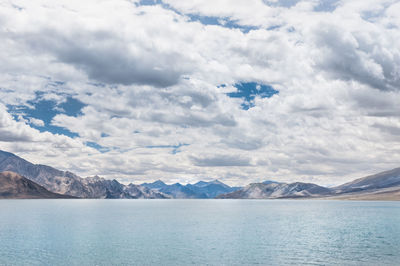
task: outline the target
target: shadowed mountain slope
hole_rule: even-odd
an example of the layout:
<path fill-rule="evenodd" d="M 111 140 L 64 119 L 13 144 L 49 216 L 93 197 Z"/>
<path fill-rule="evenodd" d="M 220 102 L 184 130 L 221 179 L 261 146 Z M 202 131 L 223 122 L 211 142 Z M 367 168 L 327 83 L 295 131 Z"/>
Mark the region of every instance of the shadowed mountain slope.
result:
<path fill-rule="evenodd" d="M 363 192 L 375 190 L 380 189 L 400 186 L 400 168 L 398 168 L 387 171 L 361 178 L 355 180 L 336 187 L 333 189 L 339 194 L 343 193 L 358 192 Z"/>
<path fill-rule="evenodd" d="M 46 199 L 69 198 L 73 198 L 75 197 L 54 193 L 47 190 L 43 187 L 28 179 L 14 172 L 7 171 L 0 173 L 0 198 L 7 198 L 30 199 Z"/>

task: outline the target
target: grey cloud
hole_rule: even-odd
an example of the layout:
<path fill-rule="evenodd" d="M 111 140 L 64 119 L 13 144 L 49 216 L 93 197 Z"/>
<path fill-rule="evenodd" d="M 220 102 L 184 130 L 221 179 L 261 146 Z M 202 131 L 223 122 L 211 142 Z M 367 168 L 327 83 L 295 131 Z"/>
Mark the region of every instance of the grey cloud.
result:
<path fill-rule="evenodd" d="M 184 107 L 189 108 L 193 106 L 199 105 L 203 108 L 205 108 L 212 104 L 216 99 L 209 94 L 207 94 L 203 92 L 191 90 L 182 90 L 184 91 L 162 92 L 161 91 L 160 96 L 172 103 L 174 104 L 178 104 Z"/>
<path fill-rule="evenodd" d="M 291 112 L 296 113 L 302 113 L 307 115 L 308 116 L 317 117 L 315 118 L 321 117 L 325 117 L 329 115 L 331 111 L 327 106 L 309 107 L 303 107 L 294 105 L 292 106 L 291 107 Z"/>
<path fill-rule="evenodd" d="M 228 127 L 234 127 L 236 124 L 234 117 L 226 114 L 221 114 L 213 116 L 206 116 L 203 114 L 199 114 L 187 112 L 185 115 L 181 115 L 173 114 L 165 112 L 154 112 L 145 120 L 150 120 L 150 121 L 163 123 L 174 124 L 181 126 L 206 127 L 210 127 L 216 125 L 220 125 Z"/>
<path fill-rule="evenodd" d="M 384 95 L 363 90 L 361 91 L 353 91 L 352 93 L 352 97 L 356 102 L 359 108 L 360 107 L 366 107 L 370 109 L 374 109 L 381 110 L 386 108 L 387 107 L 392 106 L 392 102 L 390 97 L 386 97 L 389 95 Z"/>
<path fill-rule="evenodd" d="M 369 116 L 382 117 L 400 117 L 400 105 L 398 104 L 400 100 L 400 95 L 394 92 L 360 89 L 362 90 L 355 90 L 351 91 L 351 97 L 355 104 L 355 109 L 362 110 Z"/>
<path fill-rule="evenodd" d="M 391 47 L 385 48 L 376 40 L 371 44 L 369 40 L 361 34 L 349 33 L 333 25 L 324 24 L 319 26 L 315 32 L 316 44 L 322 51 L 321 56 L 316 60 L 317 66 L 323 69 L 330 75 L 336 78 L 344 80 L 354 80 L 380 90 L 400 90 L 400 84 L 400 55 L 394 51 L 388 54 Z M 369 38 L 373 40 L 380 37 L 373 33 L 369 33 Z"/>
<path fill-rule="evenodd" d="M 130 91 L 129 98 L 129 105 L 133 107 L 138 107 L 149 106 L 152 102 L 157 102 L 157 104 L 166 104 L 174 106 L 179 106 L 185 109 L 189 109 L 194 106 L 198 106 L 202 108 L 206 108 L 210 106 L 217 101 L 216 97 L 210 92 L 197 91 L 192 88 L 188 88 L 182 89 L 178 87 L 173 87 L 166 90 L 142 90 L 144 91 L 136 90 Z"/>
<path fill-rule="evenodd" d="M 297 168 L 293 171 L 294 174 L 299 175 L 307 175 L 316 176 L 321 175 L 333 174 L 337 173 L 334 171 L 331 172 L 320 170 L 315 169 L 311 167 L 302 167 L 301 169 Z"/>
<path fill-rule="evenodd" d="M 384 125 L 385 124 L 376 123 L 372 125 L 373 127 L 377 128 L 383 132 L 387 133 L 389 134 L 400 138 L 400 127 Z"/>
<path fill-rule="evenodd" d="M 193 163 L 198 166 L 205 167 L 216 167 L 237 166 L 251 166 L 251 163 L 249 159 L 238 156 L 226 155 L 219 155 L 217 156 L 199 158 L 201 157 L 192 157 L 190 158 Z"/>
<path fill-rule="evenodd" d="M 161 52 L 154 48 L 143 47 L 143 44 L 122 39 L 111 32 L 99 31 L 80 31 L 76 29 L 72 34 L 61 33 L 51 29 L 42 29 L 38 32 L 12 37 L 26 43 L 32 49 L 41 53 L 50 53 L 62 62 L 73 65 L 76 68 L 83 70 L 91 79 L 109 84 L 119 84 L 128 85 L 135 84 L 150 85 L 158 87 L 166 87 L 178 83 L 180 76 L 185 73 L 190 72 L 184 58 L 179 54 L 175 52 Z M 130 46 L 133 46 L 137 51 L 133 53 Z"/>
<path fill-rule="evenodd" d="M 400 117 L 400 111 L 396 110 L 379 110 L 375 111 L 372 111 L 368 112 L 368 116 L 379 117 Z"/>
<path fill-rule="evenodd" d="M 23 134 L 15 134 L 15 132 L 12 132 L 7 129 L 5 130 L 0 129 L 0 141 L 3 142 L 29 142 L 33 141 L 32 136 L 22 133 Z"/>
<path fill-rule="evenodd" d="M 236 148 L 244 150 L 255 150 L 260 148 L 263 147 L 264 143 L 259 139 L 242 139 L 244 140 L 237 139 L 233 139 L 235 140 L 231 140 L 225 141 L 227 140 L 222 140 L 222 143 L 224 143 L 228 145 L 228 146 L 232 148 Z"/>
<path fill-rule="evenodd" d="M 265 144 L 263 140 L 264 135 L 266 134 L 260 134 L 256 136 L 249 135 L 246 133 L 247 129 L 237 130 L 229 130 L 231 129 L 222 130 L 214 129 L 215 133 L 221 136 L 221 143 L 223 143 L 229 147 L 229 148 L 233 148 L 243 150 L 256 150 L 263 147 Z"/>

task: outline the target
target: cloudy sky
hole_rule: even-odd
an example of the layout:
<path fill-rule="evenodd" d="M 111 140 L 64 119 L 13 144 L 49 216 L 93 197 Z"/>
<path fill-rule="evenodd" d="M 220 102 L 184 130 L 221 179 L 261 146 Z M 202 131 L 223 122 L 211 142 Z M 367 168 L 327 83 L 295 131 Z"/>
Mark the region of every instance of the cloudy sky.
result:
<path fill-rule="evenodd" d="M 213 0 L 182 1 L 178 0 L 61 0 L 1 0 L 0 8 L 0 149 L 12 152 L 34 163 L 45 164 L 83 176 L 97 175 L 122 181 L 139 183 L 159 179 L 169 182 L 192 182 L 217 178 L 231 185 L 240 185 L 265 180 L 313 182 L 324 185 L 335 185 L 355 178 L 400 166 L 400 12 L 400 2 L 396 0 Z"/>

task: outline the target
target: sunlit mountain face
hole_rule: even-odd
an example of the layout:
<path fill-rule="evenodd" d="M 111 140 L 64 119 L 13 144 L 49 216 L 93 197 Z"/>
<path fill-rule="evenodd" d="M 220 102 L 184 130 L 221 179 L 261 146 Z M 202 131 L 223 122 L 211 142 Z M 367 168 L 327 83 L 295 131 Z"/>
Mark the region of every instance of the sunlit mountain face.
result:
<path fill-rule="evenodd" d="M 398 43 L 400 36 L 400 2 L 393 0 L 314 1 L 300 0 L 179 1 L 175 0 L 84 1 L 16 0 L 0 3 L 0 149 L 14 153 L 34 163 L 50 165 L 63 171 L 71 171 L 82 177 L 98 175 L 125 184 L 151 183 L 160 179 L 169 184 L 195 184 L 201 180 L 212 184 L 212 188 L 195 189 L 213 197 L 217 191 L 231 192 L 211 182 L 218 180 L 232 188 L 270 180 L 282 183 L 303 182 L 332 187 L 360 177 L 398 167 L 400 159 L 400 47 Z"/>

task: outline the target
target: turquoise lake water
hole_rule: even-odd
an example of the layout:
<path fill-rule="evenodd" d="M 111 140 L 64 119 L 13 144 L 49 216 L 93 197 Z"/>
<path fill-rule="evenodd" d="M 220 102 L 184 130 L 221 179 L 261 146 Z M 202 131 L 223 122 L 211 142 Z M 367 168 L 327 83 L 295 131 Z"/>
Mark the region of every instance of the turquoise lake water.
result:
<path fill-rule="evenodd" d="M 264 265 L 400 265 L 400 202 L 373 202 L 286 200 L 0 200 L 0 265 L 251 265 L 255 264 Z"/>

